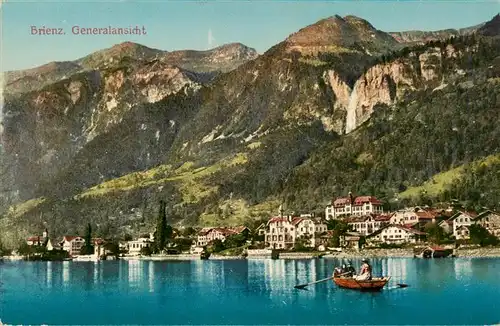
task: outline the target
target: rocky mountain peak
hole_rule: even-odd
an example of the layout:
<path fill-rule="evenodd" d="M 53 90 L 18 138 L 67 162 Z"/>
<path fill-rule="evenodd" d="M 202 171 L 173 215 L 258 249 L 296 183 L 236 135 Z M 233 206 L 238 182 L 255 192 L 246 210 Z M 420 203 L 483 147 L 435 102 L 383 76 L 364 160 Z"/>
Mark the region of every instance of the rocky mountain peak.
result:
<path fill-rule="evenodd" d="M 478 31 L 479 34 L 486 36 L 496 36 L 500 35 L 500 14 L 497 14 L 489 21 L 484 24 Z"/>
<path fill-rule="evenodd" d="M 250 60 L 254 59 L 259 55 L 255 49 L 248 47 L 243 44 L 239 43 L 229 43 L 231 44 L 226 44 L 210 50 L 211 54 L 212 61 L 229 60 Z"/>
<path fill-rule="evenodd" d="M 319 51 L 338 52 L 344 52 L 359 51 L 361 47 L 370 52 L 381 53 L 396 46 L 398 42 L 393 37 L 388 34 L 378 30 L 365 20 L 361 18 L 351 15 L 344 17 L 337 15 L 323 19 L 313 24 L 301 29 L 297 32 L 289 36 L 286 40 L 289 50 L 294 50 L 302 52 L 306 48 L 317 47 Z"/>
<path fill-rule="evenodd" d="M 126 57 L 136 60 L 149 60 L 154 58 L 161 54 L 165 53 L 165 51 L 155 49 L 133 42 L 123 42 L 106 49 L 101 50 L 88 55 L 76 61 L 78 64 L 87 69 L 99 69 L 107 66 L 112 63 L 118 62 Z"/>

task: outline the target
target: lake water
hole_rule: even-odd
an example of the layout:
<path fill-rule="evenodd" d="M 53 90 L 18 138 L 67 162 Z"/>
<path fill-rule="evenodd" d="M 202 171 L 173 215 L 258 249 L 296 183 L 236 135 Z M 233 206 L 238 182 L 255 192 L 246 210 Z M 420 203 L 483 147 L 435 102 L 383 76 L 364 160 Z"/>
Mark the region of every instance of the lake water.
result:
<path fill-rule="evenodd" d="M 473 259 L 453 258 L 430 260 L 390 258 L 372 260 L 374 273 L 393 276 L 389 287 L 378 293 L 365 293 L 337 288 L 331 281 L 311 286 L 307 291 L 294 289 L 294 285 L 328 277 L 339 262 L 334 259 L 300 260 L 176 261 L 162 262 L 140 261 L 70 262 L 0 262 L 0 320 L 9 324 L 302 324 L 492 324 L 500 322 L 500 259 Z M 409 288 L 392 288 L 397 283 L 407 283 Z M 359 260 L 352 260 L 358 270 L 360 264 Z"/>

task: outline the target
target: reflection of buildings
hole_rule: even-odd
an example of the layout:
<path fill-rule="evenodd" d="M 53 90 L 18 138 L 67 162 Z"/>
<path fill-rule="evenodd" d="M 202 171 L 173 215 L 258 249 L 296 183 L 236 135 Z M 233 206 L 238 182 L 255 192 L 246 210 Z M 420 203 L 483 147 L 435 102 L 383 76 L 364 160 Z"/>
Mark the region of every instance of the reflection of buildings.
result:
<path fill-rule="evenodd" d="M 264 262 L 268 261 L 268 259 L 247 259 L 248 277 L 248 283 L 253 285 L 253 290 L 263 293 L 266 292 L 267 286 L 266 282 L 262 282 L 262 275 L 265 275 L 265 271 L 266 267 Z"/>
<path fill-rule="evenodd" d="M 215 260 L 213 261 L 207 261 L 207 263 L 203 270 L 202 274 L 203 276 L 202 278 L 206 281 L 207 281 L 211 282 L 213 286 L 218 286 L 216 287 L 221 288 L 221 286 L 225 277 L 225 272 L 223 268 L 222 269 L 223 260 L 219 261 Z"/>
<path fill-rule="evenodd" d="M 99 277 L 99 265 L 101 265 L 97 262 L 94 262 L 93 277 L 94 284 L 97 284 Z"/>
<path fill-rule="evenodd" d="M 150 292 L 154 292 L 155 270 L 155 262 L 150 261 L 132 260 L 127 261 L 128 266 L 127 271 L 128 271 L 127 275 L 128 283 L 129 287 L 143 288 Z"/>
<path fill-rule="evenodd" d="M 69 285 L 70 277 L 70 262 L 68 261 L 64 261 L 62 265 L 62 272 L 63 284 L 64 286 L 68 286 Z"/>
<path fill-rule="evenodd" d="M 46 284 L 48 288 L 51 288 L 52 286 L 52 262 L 50 261 L 47 262 L 46 275 Z"/>
<path fill-rule="evenodd" d="M 301 283 L 306 283 L 317 279 L 316 260 L 283 260 L 265 260 L 253 262 L 251 263 L 264 264 L 264 279 L 266 291 L 270 293 L 271 297 L 282 298 L 285 296 L 291 298 L 294 286 Z M 310 291 L 313 292 L 315 288 L 311 287 Z M 260 276 L 256 276 L 257 279 Z"/>
<path fill-rule="evenodd" d="M 154 263 L 150 261 L 148 264 L 148 282 L 149 292 L 154 292 Z"/>
<path fill-rule="evenodd" d="M 404 283 L 408 278 L 408 266 L 409 260 L 397 258 L 399 259 L 388 258 L 383 260 L 371 260 L 370 262 L 372 266 L 374 276 L 380 274 L 379 266 L 381 266 L 382 271 L 381 271 L 384 276 L 391 276 L 392 281 L 399 281 Z"/>
<path fill-rule="evenodd" d="M 128 261 L 128 279 L 129 285 L 137 285 L 142 277 L 142 261 L 138 260 L 132 260 Z"/>
<path fill-rule="evenodd" d="M 472 261 L 471 259 L 463 258 L 457 258 L 453 260 L 454 264 L 455 278 L 458 280 L 463 278 L 467 278 L 471 277 L 472 273 Z"/>

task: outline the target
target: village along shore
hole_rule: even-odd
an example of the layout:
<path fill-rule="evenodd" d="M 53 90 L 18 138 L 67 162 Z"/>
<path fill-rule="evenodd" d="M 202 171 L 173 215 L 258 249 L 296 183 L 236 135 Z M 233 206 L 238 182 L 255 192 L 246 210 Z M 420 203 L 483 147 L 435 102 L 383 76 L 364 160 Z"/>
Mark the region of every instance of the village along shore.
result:
<path fill-rule="evenodd" d="M 414 248 L 396 249 L 363 249 L 358 251 L 354 250 L 346 250 L 339 252 L 280 252 L 276 259 L 346 259 L 352 258 L 356 259 L 365 258 L 416 258 L 415 252 Z M 500 247 L 486 247 L 475 248 L 468 247 L 464 248 L 452 249 L 454 251 L 448 258 L 500 258 Z M 160 255 L 142 256 L 125 256 L 119 258 L 126 260 L 148 260 L 157 261 L 180 260 L 199 260 L 201 256 L 194 254 L 184 254 L 166 255 L 158 254 Z M 213 260 L 263 259 L 272 259 L 271 253 L 265 254 L 259 253 L 253 255 L 251 249 L 247 255 L 221 255 L 213 254 L 206 259 Z"/>
<path fill-rule="evenodd" d="M 318 252 L 281 252 L 277 255 L 273 257 L 270 253 L 254 253 L 250 250 L 242 255 L 223 255 L 213 254 L 206 258 L 209 260 L 231 260 L 254 259 L 322 259 L 347 259 L 352 258 L 356 259 L 367 258 L 416 258 L 415 252 L 415 248 L 396 248 L 394 249 L 370 249 L 334 251 Z M 453 253 L 447 258 L 500 258 L 500 247 L 467 247 L 463 248 L 452 249 Z M 200 260 L 200 254 L 154 254 L 152 255 L 138 255 L 129 256 L 127 255 L 118 257 L 118 259 L 125 260 L 167 261 L 172 260 Z M 14 255 L 0 257 L 2 260 L 23 260 L 24 256 Z"/>

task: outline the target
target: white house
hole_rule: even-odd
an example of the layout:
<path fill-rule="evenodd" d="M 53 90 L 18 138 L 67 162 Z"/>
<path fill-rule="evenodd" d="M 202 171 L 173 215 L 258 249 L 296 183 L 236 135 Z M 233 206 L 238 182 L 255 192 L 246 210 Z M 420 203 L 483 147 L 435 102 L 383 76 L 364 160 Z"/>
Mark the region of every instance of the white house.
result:
<path fill-rule="evenodd" d="M 353 215 L 360 216 L 370 214 L 379 214 L 383 213 L 383 204 L 376 197 L 372 196 L 359 196 L 354 198 L 350 192 L 348 197 L 342 197 L 334 199 L 331 204 L 326 207 L 325 212 L 325 216 L 327 220 L 340 218 Z"/>
<path fill-rule="evenodd" d="M 240 226 L 236 227 L 223 227 L 207 228 L 203 228 L 198 234 L 196 243 L 196 247 L 203 247 L 215 240 L 220 240 L 224 242 L 228 236 L 240 234 L 251 231 L 245 226 Z"/>
<path fill-rule="evenodd" d="M 289 217 L 273 217 L 268 221 L 265 236 L 265 242 L 267 247 L 274 249 L 284 249 L 291 248 L 294 246 L 296 234 L 294 221 L 291 216 Z"/>
<path fill-rule="evenodd" d="M 295 232 L 295 239 L 299 238 L 304 236 L 310 239 L 309 243 L 311 247 L 316 247 L 316 236 L 327 231 L 327 225 L 317 220 L 317 221 L 307 218 L 300 218 L 294 218 Z"/>
<path fill-rule="evenodd" d="M 150 238 L 142 237 L 136 240 L 128 241 L 127 244 L 128 249 L 128 253 L 132 255 L 139 255 L 142 249 L 148 247 L 152 247 L 150 246 L 154 243 L 153 242 Z"/>
<path fill-rule="evenodd" d="M 361 235 L 365 236 L 370 234 L 391 223 L 390 222 L 391 216 L 385 215 L 376 215 L 372 214 L 372 215 L 361 216 L 357 217 L 353 217 L 345 220 L 348 224 L 355 232 L 359 232 Z"/>
<path fill-rule="evenodd" d="M 321 221 L 308 218 L 294 217 L 290 216 L 284 217 L 272 217 L 268 222 L 265 237 L 266 247 L 273 249 L 288 249 L 294 247 L 296 242 L 297 238 L 301 237 L 310 239 L 307 245 L 311 247 L 315 247 L 319 234 L 323 233 L 327 231 L 327 225 Z"/>
<path fill-rule="evenodd" d="M 469 239 L 470 237 L 468 229 L 470 225 L 474 224 L 474 218 L 478 215 L 472 212 L 468 212 L 460 211 L 455 214 L 448 220 L 453 222 L 452 228 L 455 239 Z"/>
<path fill-rule="evenodd" d="M 197 237 L 196 246 L 199 247 L 203 247 L 207 245 L 208 244 L 208 240 L 207 236 L 208 232 L 213 228 L 202 228 L 198 233 Z"/>
<path fill-rule="evenodd" d="M 72 256 L 79 255 L 81 249 L 85 243 L 85 241 L 82 237 L 76 236 L 64 236 L 62 241 L 60 243 L 62 249 L 68 252 L 70 256 Z"/>
<path fill-rule="evenodd" d="M 418 207 L 414 207 L 416 208 L 411 208 L 395 211 L 391 217 L 390 224 L 397 224 L 410 226 L 418 223 L 422 223 L 435 222 L 436 220 L 437 212 Z"/>
<path fill-rule="evenodd" d="M 388 225 L 375 232 L 368 236 L 367 235 L 366 241 L 369 243 L 382 243 L 393 244 L 412 243 L 416 243 L 421 241 L 426 237 L 426 233 L 406 227 L 399 225 Z"/>

